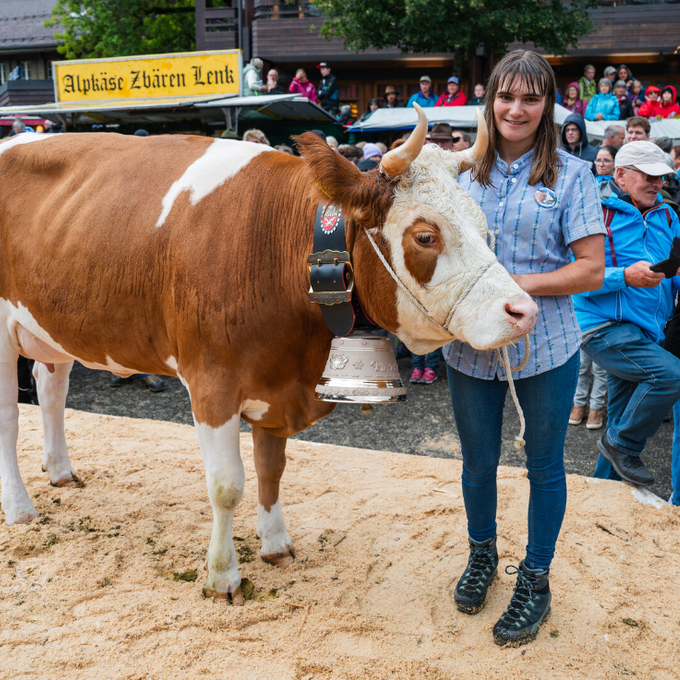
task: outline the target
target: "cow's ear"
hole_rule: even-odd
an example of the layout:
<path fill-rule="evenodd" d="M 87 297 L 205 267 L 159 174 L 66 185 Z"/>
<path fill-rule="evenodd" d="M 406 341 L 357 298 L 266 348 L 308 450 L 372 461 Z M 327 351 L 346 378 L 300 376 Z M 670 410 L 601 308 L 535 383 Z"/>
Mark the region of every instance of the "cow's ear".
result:
<path fill-rule="evenodd" d="M 328 144 L 315 134 L 309 132 L 294 137 L 300 152 L 307 163 L 313 176 L 315 187 L 319 192 L 319 200 L 326 200 L 342 206 L 347 214 L 371 206 L 374 201 L 377 188 L 376 182 L 362 172 L 352 163 L 331 148 Z"/>

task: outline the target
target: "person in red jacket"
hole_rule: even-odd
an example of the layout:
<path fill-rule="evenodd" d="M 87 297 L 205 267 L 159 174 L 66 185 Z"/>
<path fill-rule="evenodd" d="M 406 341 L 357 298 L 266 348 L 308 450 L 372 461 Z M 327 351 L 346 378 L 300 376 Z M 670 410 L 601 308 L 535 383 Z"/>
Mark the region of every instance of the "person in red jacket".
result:
<path fill-rule="evenodd" d="M 461 106 L 466 105 L 467 101 L 466 95 L 462 92 L 459 91 L 459 79 L 453 76 L 448 79 L 447 86 L 447 92 L 441 95 L 435 105 L 436 107 L 447 106 Z"/>
<path fill-rule="evenodd" d="M 646 102 L 638 109 L 638 115 L 646 117 L 655 117 L 657 114 L 657 110 L 659 106 L 660 89 L 654 86 L 650 86 L 646 88 L 645 96 Z"/>
<path fill-rule="evenodd" d="M 671 118 L 680 117 L 680 105 L 677 104 L 676 99 L 677 94 L 675 88 L 671 84 L 663 87 L 661 94 L 661 98 L 656 115 L 662 118 Z"/>

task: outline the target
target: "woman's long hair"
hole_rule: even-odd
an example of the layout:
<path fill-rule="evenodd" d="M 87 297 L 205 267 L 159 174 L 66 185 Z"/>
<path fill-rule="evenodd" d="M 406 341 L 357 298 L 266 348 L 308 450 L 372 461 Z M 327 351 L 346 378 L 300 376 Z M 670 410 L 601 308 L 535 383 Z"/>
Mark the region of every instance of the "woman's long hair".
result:
<path fill-rule="evenodd" d="M 534 146 L 533 164 L 529 179 L 531 186 L 542 182 L 547 187 L 553 187 L 556 183 L 561 163 L 557 150 L 558 144 L 558 133 L 554 121 L 554 110 L 556 98 L 556 83 L 552 69 L 546 60 L 537 53 L 523 50 L 516 50 L 507 54 L 496 66 L 491 74 L 486 90 L 484 115 L 489 133 L 489 145 L 485 155 L 474 172 L 474 177 L 483 187 L 491 186 L 490 174 L 495 162 L 496 148 L 499 136 L 495 121 L 493 105 L 498 89 L 508 89 L 514 84 L 523 85 L 527 91 L 545 97 L 544 111 L 537 131 Z"/>

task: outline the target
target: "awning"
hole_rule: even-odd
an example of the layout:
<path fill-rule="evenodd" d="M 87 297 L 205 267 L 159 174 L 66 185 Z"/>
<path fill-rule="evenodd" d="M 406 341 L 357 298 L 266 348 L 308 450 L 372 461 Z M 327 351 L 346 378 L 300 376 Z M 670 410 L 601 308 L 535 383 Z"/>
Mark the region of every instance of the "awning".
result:
<path fill-rule="evenodd" d="M 228 109 L 239 112 L 239 116 L 252 120 L 259 119 L 289 120 L 331 122 L 335 120 L 332 115 L 307 98 L 294 93 L 289 94 L 237 97 L 213 100 L 196 104 L 196 109 Z"/>
<path fill-rule="evenodd" d="M 352 125 L 348 130 L 357 132 L 366 131 L 409 130 L 416 126 L 418 119 L 417 112 L 412 108 L 400 108 L 398 109 L 379 109 L 363 122 L 359 121 Z M 454 128 L 474 130 L 477 126 L 475 106 L 461 106 L 459 107 L 436 107 L 423 109 L 427 117 L 430 126 L 436 123 L 448 123 Z M 651 120 L 651 137 L 666 136 L 674 140 L 674 144 L 680 144 L 680 119 L 655 121 Z M 586 121 L 586 130 L 590 141 L 601 142 L 604 137 L 604 131 L 609 125 L 616 124 L 626 128 L 626 121 Z M 555 123 L 561 126 L 571 112 L 560 105 L 555 105 Z"/>
<path fill-rule="evenodd" d="M 216 98 L 212 96 L 177 98 L 136 99 L 80 103 L 76 102 L 66 102 L 27 106 L 0 107 L 0 117 L 13 116 L 21 114 L 44 118 L 70 126 L 77 123 L 93 124 L 118 123 L 160 123 L 194 118 L 226 120 L 227 126 L 236 128 L 239 119 L 250 121 L 262 120 L 313 121 L 321 123 L 335 122 L 333 116 L 306 98 L 293 93 L 289 94 L 244 97 L 234 96 Z"/>
<path fill-rule="evenodd" d="M 77 122 L 87 123 L 136 122 L 166 122 L 189 117 L 203 117 L 204 113 L 193 110 L 195 104 L 215 99 L 214 95 L 209 96 L 119 100 L 84 102 L 62 102 L 23 106 L 0 107 L 0 117 L 22 114 L 44 118 L 57 122 L 73 124 Z M 193 111 L 193 116 L 186 115 Z M 220 101 L 227 101 L 223 97 Z"/>

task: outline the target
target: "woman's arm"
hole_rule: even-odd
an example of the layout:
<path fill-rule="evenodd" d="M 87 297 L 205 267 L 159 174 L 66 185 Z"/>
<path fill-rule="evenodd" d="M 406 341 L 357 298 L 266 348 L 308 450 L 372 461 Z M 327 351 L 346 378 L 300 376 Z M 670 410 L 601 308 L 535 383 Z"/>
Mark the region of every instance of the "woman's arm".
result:
<path fill-rule="evenodd" d="M 604 234 L 595 234 L 575 241 L 570 244 L 575 259 L 567 265 L 554 271 L 534 274 L 512 275 L 512 277 L 524 291 L 533 296 L 571 295 L 601 288 L 603 282 L 605 265 L 604 250 Z"/>

